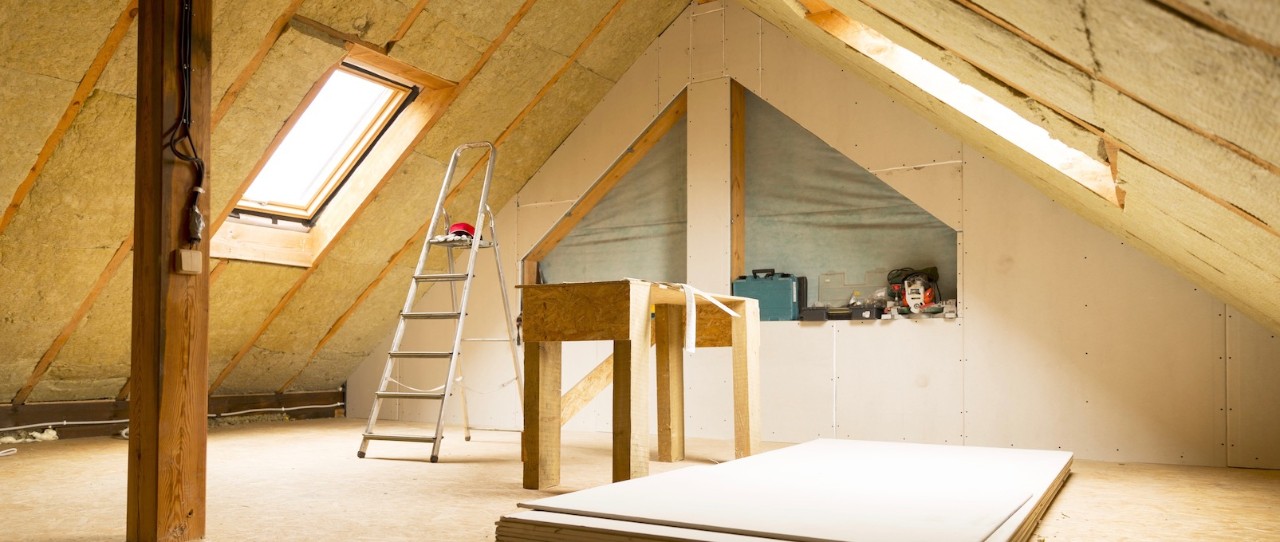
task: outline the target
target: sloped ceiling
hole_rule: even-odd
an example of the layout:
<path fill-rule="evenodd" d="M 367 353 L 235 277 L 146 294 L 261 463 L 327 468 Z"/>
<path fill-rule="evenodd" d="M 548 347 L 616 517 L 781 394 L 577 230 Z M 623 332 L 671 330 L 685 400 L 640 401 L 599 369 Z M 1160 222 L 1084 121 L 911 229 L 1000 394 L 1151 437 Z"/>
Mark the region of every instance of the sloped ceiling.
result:
<path fill-rule="evenodd" d="M 453 146 L 468 140 L 498 141 L 500 161 L 490 202 L 497 209 L 514 194 L 661 31 L 682 11 L 685 0 L 214 0 L 213 52 L 212 209 L 223 210 L 318 78 L 344 55 L 348 40 L 386 50 L 391 57 L 458 84 L 453 101 L 312 269 L 239 261 L 218 261 L 211 272 L 210 377 L 216 394 L 336 388 L 394 324 L 413 257 L 402 257 L 416 246 Z M 136 36 L 136 2 L 113 0 L 82 2 L 70 10 L 58 3 L 0 1 L 0 205 L 6 205 L 0 219 L 0 403 L 125 397 L 129 366 Z M 455 208 L 475 208 L 476 190 L 463 190 L 454 201 Z"/>
<path fill-rule="evenodd" d="M 1280 3 L 1264 0 L 925 0 L 741 0 L 750 10 L 842 65 L 861 74 L 925 116 L 999 160 L 1060 203 L 1136 245 L 1272 329 L 1280 331 L 1280 127 Z M 1113 205 L 914 86 L 836 37 L 843 28 L 868 27 L 938 66 L 1040 126 L 1061 141 L 1110 165 L 1120 187 L 1127 193 L 1123 208 Z"/>

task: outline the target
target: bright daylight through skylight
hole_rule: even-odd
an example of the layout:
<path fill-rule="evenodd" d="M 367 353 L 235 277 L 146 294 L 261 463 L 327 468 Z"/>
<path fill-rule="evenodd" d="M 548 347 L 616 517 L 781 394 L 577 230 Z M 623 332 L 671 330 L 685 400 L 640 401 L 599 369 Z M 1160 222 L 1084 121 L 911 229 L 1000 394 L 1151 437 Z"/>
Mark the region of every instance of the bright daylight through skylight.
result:
<path fill-rule="evenodd" d="M 402 89 L 352 71 L 337 69 L 331 76 L 265 164 L 242 198 L 238 207 L 298 218 L 310 219 L 353 166 L 394 112 L 406 92 Z"/>

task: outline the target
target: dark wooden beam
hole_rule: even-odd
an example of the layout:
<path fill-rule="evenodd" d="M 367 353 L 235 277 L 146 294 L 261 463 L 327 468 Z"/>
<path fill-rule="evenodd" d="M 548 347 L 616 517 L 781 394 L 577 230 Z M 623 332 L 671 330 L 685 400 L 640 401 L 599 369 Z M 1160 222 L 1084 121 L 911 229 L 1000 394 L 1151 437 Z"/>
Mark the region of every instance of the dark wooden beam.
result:
<path fill-rule="evenodd" d="M 126 539 L 132 541 L 179 541 L 203 539 L 205 531 L 205 487 L 207 424 L 208 228 L 201 243 L 188 242 L 188 207 L 198 171 L 191 163 L 180 160 L 165 144 L 188 103 L 190 144 L 180 147 L 189 154 L 197 150 L 206 160 L 211 156 L 211 2 L 190 1 L 190 77 L 184 82 L 180 43 L 185 0 L 143 0 L 139 6 L 138 91 L 134 228 L 135 236 L 133 285 L 129 465 Z M 180 249 L 196 250 L 201 269 L 195 274 L 177 274 L 174 266 Z M 199 198 L 202 214 L 209 216 L 208 197 Z"/>
<path fill-rule="evenodd" d="M 731 81 L 730 118 L 730 146 L 731 164 L 730 168 L 731 236 L 731 281 L 746 274 L 745 257 L 746 233 L 745 204 L 745 175 L 746 171 L 745 152 L 745 88 L 736 81 Z"/>

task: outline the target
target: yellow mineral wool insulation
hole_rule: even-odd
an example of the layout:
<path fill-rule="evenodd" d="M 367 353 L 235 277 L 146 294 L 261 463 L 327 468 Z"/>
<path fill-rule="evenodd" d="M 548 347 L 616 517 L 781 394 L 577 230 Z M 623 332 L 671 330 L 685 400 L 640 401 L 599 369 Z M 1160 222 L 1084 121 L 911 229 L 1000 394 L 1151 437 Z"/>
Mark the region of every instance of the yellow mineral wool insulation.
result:
<path fill-rule="evenodd" d="M 0 207 L 7 207 L 20 183 L 24 180 L 42 148 L 65 110 L 76 88 L 76 83 L 51 77 L 33 74 L 0 65 Z"/>
<path fill-rule="evenodd" d="M 0 66 L 75 82 L 79 82 L 122 12 L 128 4 L 128 0 L 104 0 L 88 2 L 78 2 L 73 5 L 61 2 L 30 2 L 19 0 L 4 0 L 0 6 Z"/>
<path fill-rule="evenodd" d="M 972 2 L 1041 41 L 1073 62 L 1086 67 L 1094 67 L 1094 61 L 1088 40 L 1088 32 L 1085 25 L 1086 0 L 1063 0 L 1051 2 L 1029 2 L 1025 0 L 969 0 Z"/>
<path fill-rule="evenodd" d="M 545 1 L 537 2 L 514 30 L 528 36 L 540 46 L 566 56 L 571 55 L 591 31 L 615 4 L 617 0 L 560 0 L 549 2 Z"/>
<path fill-rule="evenodd" d="M 117 48 L 99 79 L 95 88 L 111 92 L 136 99 L 137 75 L 137 62 L 138 23 L 135 17 L 126 35 Z"/>
<path fill-rule="evenodd" d="M 1203 0 L 1195 4 L 1203 4 L 1203 11 L 1213 17 L 1224 22 L 1241 28 L 1245 33 L 1258 38 L 1275 47 L 1280 47 L 1280 12 L 1275 3 L 1255 0 Z"/>
<path fill-rule="evenodd" d="M 613 86 L 612 82 L 575 63 L 538 103 L 499 147 L 499 172 L 503 175 L 519 179 L 520 185 L 537 171 L 545 161 Z"/>
<path fill-rule="evenodd" d="M 376 287 L 372 293 L 356 310 L 346 323 L 325 346 L 294 382 L 291 389 L 296 390 L 328 389 L 338 385 L 384 341 L 388 338 L 389 330 L 394 328 L 399 310 L 403 304 L 407 290 L 409 277 L 416 262 L 416 255 L 399 260 L 393 271 Z"/>
<path fill-rule="evenodd" d="M 526 36 L 513 32 L 488 61 L 483 68 L 452 104 L 418 147 L 418 151 L 445 163 L 456 146 L 461 143 L 471 141 L 494 140 L 565 62 L 566 57 L 536 45 Z"/>
<path fill-rule="evenodd" d="M 1100 87 L 1095 90 L 1095 109 L 1104 118 L 1125 120 L 1108 126 L 1108 134 L 1121 142 L 1130 146 L 1144 158 L 1158 164 L 1189 182 L 1268 224 L 1275 230 L 1280 231 L 1280 197 L 1276 197 L 1276 187 L 1280 186 L 1280 176 L 1193 132 L 1110 88 Z"/>
<path fill-rule="evenodd" d="M 490 41 L 466 32 L 450 21 L 439 16 L 428 10 L 424 10 L 403 38 L 393 46 L 390 52 L 391 57 L 453 82 L 460 81 L 472 68 L 489 45 Z"/>
<path fill-rule="evenodd" d="M 0 296 L 0 321 L 5 323 L 4 333 L 0 333 L 0 350 L 7 353 L 0 366 L 0 396 L 12 396 L 82 300 L 98 275 L 132 227 L 134 100 L 105 92 L 93 92 L 21 208 L 0 239 Z"/>
<path fill-rule="evenodd" d="M 688 2 L 683 0 L 627 1 L 615 17 L 601 32 L 579 61 L 583 66 L 612 81 L 616 81 L 644 51 L 655 38 L 688 6 Z"/>
<path fill-rule="evenodd" d="M 425 11 L 438 17 L 449 21 L 466 32 L 480 37 L 491 43 L 496 38 L 515 15 L 525 0 L 492 0 L 485 3 L 484 9 L 478 9 L 472 0 L 432 0 L 427 3 Z M 561 0 L 551 0 L 551 3 L 559 3 Z"/>
<path fill-rule="evenodd" d="M 215 213 L 223 209 L 234 192 L 246 179 L 305 96 L 331 66 L 345 55 L 344 47 L 333 41 L 290 25 L 271 49 L 260 68 L 256 71 L 212 136 L 212 163 L 217 165 L 210 170 L 211 206 Z"/>
<path fill-rule="evenodd" d="M 349 34 L 378 45 L 383 45 L 392 38 L 395 32 L 408 16 L 415 3 L 413 0 L 305 0 L 299 10 L 299 14 L 317 21 L 338 31 Z M 480 12 L 486 9 L 475 9 Z"/>
<path fill-rule="evenodd" d="M 1280 110 L 1274 106 L 1280 99 L 1280 65 L 1274 57 L 1199 26 L 1160 6 L 1149 2 L 1090 2 L 1087 15 L 1092 45 L 1102 75 L 1157 108 L 1240 146 L 1273 164 L 1280 164 Z M 1142 39 L 1133 39 L 1137 31 Z"/>
<path fill-rule="evenodd" d="M 255 53 L 261 40 L 291 0 L 263 0 L 252 2 L 224 1 L 215 3 L 213 8 L 212 87 L 212 102 L 214 108 L 224 93 Z M 137 36 L 137 21 L 135 20 L 98 83 L 98 88 L 136 98 Z"/>
<path fill-rule="evenodd" d="M 444 167 L 431 159 L 414 153 L 393 179 L 389 180 L 379 196 L 334 244 L 322 263 L 254 345 L 263 351 L 255 353 L 254 365 L 264 370 L 252 376 L 236 376 L 246 369 L 244 362 L 232 372 L 226 384 L 244 387 L 253 382 L 273 391 L 299 371 L 320 340 L 367 286 L 385 267 L 390 257 L 403 246 L 405 238 L 427 219 L 436 198 Z M 406 257 L 416 258 L 416 251 Z M 272 362 L 262 360 L 271 356 Z"/>
<path fill-rule="evenodd" d="M 215 392 L 220 395 L 229 395 L 255 393 L 269 393 L 275 390 L 286 376 L 282 376 L 291 367 L 300 366 L 306 354 L 271 351 L 254 346 Z"/>
<path fill-rule="evenodd" d="M 33 391 L 28 401 L 59 401 L 105 399 L 116 397 L 130 374 L 131 361 L 130 357 L 133 255 L 130 254 L 62 349 Z"/>
<path fill-rule="evenodd" d="M 860 2 L 835 0 L 844 14 L 882 34 L 895 44 L 912 52 L 1012 111 L 1024 119 L 1048 131 L 1052 137 L 1072 148 L 1100 161 L 1107 160 L 1099 137 L 1049 106 L 1053 106 L 1088 122 L 1097 123 L 1090 96 L 1092 85 L 1087 75 L 1037 49 L 1033 45 L 958 5 L 925 18 L 912 18 L 912 23 L 931 32 L 945 34 L 945 40 L 931 34 L 924 36 Z M 984 39 L 954 36 L 942 27 L 952 23 L 943 18 L 943 12 L 957 18 L 983 32 Z M 900 6 L 890 14 L 897 16 L 915 15 L 914 9 Z M 1001 78 L 1032 93 L 1031 100 L 1025 93 L 996 78 Z M 1009 59 L 1003 59 L 1007 51 L 1018 51 Z"/>
<path fill-rule="evenodd" d="M 221 264 L 227 267 L 210 286 L 209 345 L 209 377 L 211 383 L 258 329 L 269 313 L 305 270 L 300 268 L 252 262 L 230 261 Z"/>

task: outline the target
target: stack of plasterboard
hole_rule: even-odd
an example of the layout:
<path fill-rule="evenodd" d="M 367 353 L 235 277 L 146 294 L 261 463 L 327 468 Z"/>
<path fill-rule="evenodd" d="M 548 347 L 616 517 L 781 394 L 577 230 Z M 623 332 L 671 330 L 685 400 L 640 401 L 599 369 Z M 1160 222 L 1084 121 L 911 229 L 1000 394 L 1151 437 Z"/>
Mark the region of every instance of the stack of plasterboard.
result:
<path fill-rule="evenodd" d="M 1027 540 L 1069 473 L 1072 454 L 1068 452 L 838 440 L 818 440 L 714 466 L 693 467 L 521 504 L 527 510 L 502 517 L 495 532 L 498 541 L 686 541 L 742 542 L 764 540 L 824 541 L 851 540 L 968 540 Z"/>

